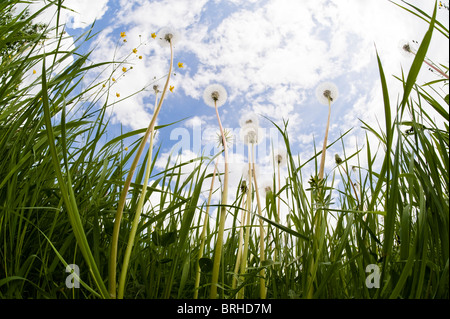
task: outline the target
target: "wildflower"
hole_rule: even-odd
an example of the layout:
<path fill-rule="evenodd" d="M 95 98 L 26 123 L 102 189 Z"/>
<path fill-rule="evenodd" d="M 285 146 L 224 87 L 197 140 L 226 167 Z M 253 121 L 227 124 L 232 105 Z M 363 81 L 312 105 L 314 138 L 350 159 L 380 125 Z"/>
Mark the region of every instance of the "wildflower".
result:
<path fill-rule="evenodd" d="M 122 38 L 126 37 L 126 33 L 125 32 L 121 32 L 120 35 Z"/>
<path fill-rule="evenodd" d="M 252 125 L 249 125 L 242 127 L 240 131 L 241 137 L 245 145 L 252 144 L 258 144 L 259 140 L 258 138 L 259 136 L 259 128 L 256 126 Z"/>
<path fill-rule="evenodd" d="M 137 53 L 137 49 L 135 48 L 131 51 L 136 54 Z"/>
<path fill-rule="evenodd" d="M 140 59 L 142 59 L 142 56 L 137 57 Z"/>
<path fill-rule="evenodd" d="M 124 150 L 127 151 L 128 151 L 128 147 L 125 147 Z"/>
<path fill-rule="evenodd" d="M 128 71 L 127 70 L 126 67 L 123 67 L 122 70 L 124 72 Z"/>
<path fill-rule="evenodd" d="M 320 103 L 326 105 L 337 100 L 339 93 L 337 88 L 336 85 L 330 82 L 324 82 L 319 85 L 316 89 L 316 96 Z"/>
<path fill-rule="evenodd" d="M 273 193 L 273 181 L 269 179 L 267 179 L 262 181 L 260 187 L 259 187 L 262 191 L 263 196 L 266 197 Z"/>
<path fill-rule="evenodd" d="M 125 40 L 124 38 L 123 42 L 127 42 L 126 38 Z"/>
<path fill-rule="evenodd" d="M 173 92 L 174 86 L 170 86 L 169 88 L 170 92 Z"/>
<path fill-rule="evenodd" d="M 36 70 L 33 70 L 33 74 L 36 74 Z"/>
<path fill-rule="evenodd" d="M 285 148 L 281 147 L 279 147 L 277 151 L 275 153 L 274 159 L 276 164 L 281 167 L 282 166 L 286 165 L 287 161 L 287 152 Z"/>
<path fill-rule="evenodd" d="M 203 95 L 203 99 L 206 105 L 207 105 L 214 108 L 215 106 L 219 107 L 225 104 L 225 103 L 227 99 L 227 93 L 225 89 L 222 85 L 218 84 L 212 84 L 205 88 Z"/>
<path fill-rule="evenodd" d="M 259 141 L 258 137 L 259 135 L 259 121 L 257 115 L 253 113 L 249 113 L 241 117 L 240 121 L 241 129 L 240 133 L 244 143 L 248 145 L 249 144 L 257 144 Z"/>
<path fill-rule="evenodd" d="M 232 144 L 234 141 L 234 137 L 230 131 L 226 129 L 224 129 L 224 134 L 225 140 L 227 144 Z M 222 145 L 223 147 L 223 140 L 222 136 L 220 132 L 217 133 L 217 137 L 218 145 L 220 146 Z"/>
<path fill-rule="evenodd" d="M 244 180 L 248 181 L 250 177 L 249 166 L 248 164 L 245 164 L 242 169 L 242 176 L 243 180 Z M 258 178 L 260 174 L 259 167 L 256 163 L 254 166 L 254 170 L 252 172 L 252 179 Z"/>
<path fill-rule="evenodd" d="M 171 28 L 162 28 L 159 33 L 161 36 L 159 39 L 158 43 L 163 47 L 168 47 L 170 46 L 170 42 L 174 46 L 177 42 L 179 38 L 178 32 L 174 30 Z"/>
<path fill-rule="evenodd" d="M 182 62 L 178 62 L 178 66 L 179 68 L 183 68 L 183 63 Z"/>
<path fill-rule="evenodd" d="M 156 37 L 156 33 L 152 33 L 151 36 L 154 40 Z"/>
<path fill-rule="evenodd" d="M 243 127 L 247 125 L 254 125 L 258 127 L 259 126 L 259 122 L 258 117 L 255 113 L 247 113 L 240 118 L 239 122 L 241 127 Z"/>
<path fill-rule="evenodd" d="M 118 93 L 115 94 L 117 95 L 115 96 L 120 97 L 120 94 Z"/>
<path fill-rule="evenodd" d="M 114 82 L 117 80 L 113 77 L 112 80 Z"/>

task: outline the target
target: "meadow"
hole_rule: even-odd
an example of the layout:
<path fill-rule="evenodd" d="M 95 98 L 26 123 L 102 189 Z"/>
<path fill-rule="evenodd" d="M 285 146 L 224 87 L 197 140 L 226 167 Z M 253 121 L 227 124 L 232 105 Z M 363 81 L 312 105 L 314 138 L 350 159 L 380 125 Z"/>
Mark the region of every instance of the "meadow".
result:
<path fill-rule="evenodd" d="M 227 94 L 222 86 L 215 84 L 206 87 L 202 103 L 210 106 L 220 126 L 220 152 L 212 156 L 202 156 L 187 162 L 169 159 L 164 170 L 154 169 L 161 149 L 153 140 L 158 130 L 171 127 L 169 122 L 156 126 L 158 114 L 164 111 L 164 97 L 170 89 L 176 32 L 172 30 L 159 30 L 158 37 L 162 45 L 170 48 L 170 68 L 163 78 L 164 85 L 154 88 L 156 97 L 153 117 L 147 127 L 108 139 L 109 109 L 113 102 L 106 99 L 112 84 L 94 77 L 89 87 L 82 84 L 83 78 L 122 66 L 118 60 L 92 64 L 85 46 L 96 34 L 89 30 L 75 40 L 73 49 L 62 47 L 65 25 L 33 27 L 33 20 L 45 11 L 52 11 L 58 19 L 62 5 L 50 2 L 33 15 L 13 10 L 19 1 L 8 0 L 0 2 L 0 299 L 84 299 L 105 298 L 148 299 L 379 299 L 449 299 L 449 119 L 448 66 L 428 60 L 427 53 L 433 33 L 442 33 L 448 40 L 449 30 L 436 19 L 437 1 L 434 12 L 426 13 L 408 3 L 396 4 L 430 25 L 414 52 L 406 44 L 402 49 L 415 56 L 408 73 L 395 76 L 404 86 L 398 101 L 391 100 L 381 60 L 378 56 L 379 83 L 383 94 L 385 127 L 378 127 L 362 122 L 367 144 L 355 153 L 346 153 L 343 137 L 329 142 L 324 131 L 324 147 L 306 160 L 291 151 L 287 123 L 272 123 L 282 137 L 283 149 L 273 150 L 273 178 L 271 186 L 260 182 L 252 155 L 258 146 L 258 118 L 251 114 L 241 122 L 243 140 L 249 154 L 248 169 L 243 175 L 236 194 L 228 193 L 228 138 L 220 120 L 220 106 L 226 102 Z M 331 110 L 337 88 L 326 82 L 317 92 L 319 100 Z M 431 82 L 419 85 L 417 78 L 422 68 L 429 68 L 436 78 Z M 324 156 L 335 156 L 336 165 L 333 171 L 324 171 Z M 339 157 L 325 151 L 333 144 L 343 144 Z M 301 174 L 305 166 L 312 163 L 316 169 L 314 176 Z M 211 203 L 211 193 L 221 193 L 219 205 Z M 218 170 L 217 160 L 224 157 L 225 171 Z M 281 206 L 288 210 L 287 219 L 280 219 Z M 287 169 L 287 178 L 281 178 L 280 169 Z M 369 136 L 375 137 L 379 144 L 369 143 Z M 348 162 L 356 159 L 359 165 L 351 166 Z M 344 182 L 335 187 L 336 177 Z M 211 190 L 204 198 L 205 187 Z"/>

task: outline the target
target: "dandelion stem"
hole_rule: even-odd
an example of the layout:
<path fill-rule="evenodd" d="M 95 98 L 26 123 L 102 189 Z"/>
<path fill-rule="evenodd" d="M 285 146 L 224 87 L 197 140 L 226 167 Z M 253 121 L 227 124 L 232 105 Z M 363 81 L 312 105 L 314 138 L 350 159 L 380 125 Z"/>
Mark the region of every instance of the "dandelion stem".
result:
<path fill-rule="evenodd" d="M 243 251 L 244 232 L 244 228 L 246 215 L 246 210 L 242 208 L 241 217 L 241 225 L 239 233 L 239 240 L 238 249 L 235 267 L 234 271 L 234 275 L 232 281 L 232 290 L 236 289 L 237 279 L 239 272 L 240 264 L 242 259 Z"/>
<path fill-rule="evenodd" d="M 194 299 L 198 299 L 198 291 L 200 280 L 200 275 L 201 273 L 199 261 L 203 256 L 203 252 L 205 244 L 206 231 L 208 223 L 209 217 L 209 212 L 211 199 L 214 185 L 215 177 L 217 170 L 217 168 L 218 158 L 217 158 L 214 169 L 211 184 L 210 190 L 207 203 L 204 222 L 202 231 L 201 236 L 201 243 L 199 251 L 198 260 L 196 270 L 196 274 L 194 290 Z"/>
<path fill-rule="evenodd" d="M 170 76 L 172 72 L 173 56 L 173 49 L 171 41 L 170 44 L 170 53 L 171 51 L 169 70 L 164 88 L 160 100 L 149 125 L 141 142 L 140 146 L 132 163 L 118 202 L 118 208 L 115 217 L 113 232 L 111 240 L 111 250 L 109 262 L 109 292 L 112 298 L 116 298 L 116 282 L 117 260 L 118 241 L 119 237 L 120 224 L 123 216 L 123 212 L 129 187 L 140 157 L 145 147 L 146 142 L 153 130 L 167 90 L 170 79 Z"/>
<path fill-rule="evenodd" d="M 331 111 L 331 101 L 329 96 L 328 98 L 328 117 L 325 134 L 322 151 L 321 161 L 320 165 L 319 176 L 319 182 L 323 179 L 324 175 L 324 169 L 326 153 L 327 145 L 328 134 L 330 121 Z"/>
<path fill-rule="evenodd" d="M 255 176 L 254 180 L 255 186 L 256 200 L 257 198 L 258 214 L 261 216 L 262 212 L 261 203 L 259 194 L 257 181 L 255 168 L 254 149 L 254 144 L 252 144 L 252 165 L 253 173 Z M 259 216 L 260 230 L 260 266 L 262 267 L 263 263 L 265 260 L 264 230 L 262 218 Z M 259 273 L 260 277 L 260 299 L 266 299 L 267 290 L 265 284 L 265 270 L 266 269 L 262 268 Z"/>
<path fill-rule="evenodd" d="M 226 214 L 226 210 L 228 191 L 228 150 L 225 136 L 222 124 L 220 118 L 217 105 L 217 101 L 214 99 L 216 114 L 218 121 L 222 138 L 222 142 L 224 150 L 224 178 L 222 196 L 220 209 L 219 226 L 213 264 L 212 277 L 212 283 L 210 293 L 210 299 L 217 299 L 217 289 L 219 273 L 223 242 L 223 235 L 224 231 Z"/>
<path fill-rule="evenodd" d="M 244 221 L 245 225 L 245 230 L 244 247 L 240 269 L 241 276 L 244 275 L 247 267 L 248 247 L 249 240 L 250 238 L 250 234 L 251 228 L 250 228 L 252 200 L 252 180 L 253 176 L 250 160 L 249 162 L 248 172 L 249 172 L 247 196 L 246 209 L 246 221 Z M 238 291 L 238 299 L 244 299 L 244 286 Z"/>
<path fill-rule="evenodd" d="M 143 208 L 151 167 L 152 159 L 152 153 L 154 137 L 154 131 L 152 127 L 150 137 L 150 141 L 149 150 L 147 158 L 147 163 L 146 167 L 144 180 L 140 198 L 137 206 L 134 219 L 132 223 L 132 227 L 130 232 L 128 241 L 124 257 L 123 264 L 119 281 L 118 294 L 118 298 L 122 299 L 124 294 L 125 284 L 128 267 L 129 262 L 134 244 L 136 233 L 140 218 Z M 157 92 L 155 92 L 155 110 L 156 112 L 157 100 Z"/>

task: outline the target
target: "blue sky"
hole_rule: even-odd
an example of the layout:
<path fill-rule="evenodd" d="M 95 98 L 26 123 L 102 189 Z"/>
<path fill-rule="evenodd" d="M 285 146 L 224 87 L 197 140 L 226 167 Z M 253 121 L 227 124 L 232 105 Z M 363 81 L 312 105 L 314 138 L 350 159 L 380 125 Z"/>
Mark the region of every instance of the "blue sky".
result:
<path fill-rule="evenodd" d="M 380 55 L 394 104 L 401 91 L 401 84 L 391 75 L 400 75 L 402 69 L 407 72 L 413 58 L 401 53 L 400 42 L 416 40 L 420 42 L 429 25 L 386 0 L 183 0 L 161 1 L 121 0 L 65 0 L 65 4 L 81 14 L 66 11 L 61 18 L 69 25 L 68 34 L 79 35 L 95 21 L 99 35 L 91 45 L 93 62 L 109 61 L 114 58 L 123 62 L 113 74 L 111 70 L 104 74 L 102 80 L 114 77 L 118 80 L 111 86 L 110 99 L 117 102 L 111 110 L 111 132 L 118 133 L 121 125 L 124 132 L 148 126 L 155 101 L 152 86 L 155 79 L 164 78 L 156 83 L 163 86 L 169 63 L 169 50 L 160 47 L 150 34 L 171 26 L 181 36 L 174 50 L 174 74 L 169 85 L 174 86 L 173 93 L 168 91 L 157 124 L 167 124 L 188 117 L 190 119 L 160 131 L 157 142 L 162 145 L 162 154 L 158 165 L 163 166 L 179 132 L 190 132 L 192 139 L 196 129 L 202 136 L 201 145 L 208 145 L 218 128 L 214 110 L 203 103 L 202 92 L 209 84 L 218 83 L 226 88 L 228 95 L 227 103 L 219 109 L 223 125 L 231 130 L 239 129 L 239 119 L 244 113 L 253 112 L 267 117 L 280 125 L 288 119 L 290 139 L 294 151 L 304 161 L 314 154 L 313 142 L 321 150 L 328 109 L 315 98 L 315 88 L 322 82 L 331 81 L 339 88 L 339 97 L 333 104 L 332 109 L 329 144 L 347 130 L 353 129 L 345 138 L 346 153 L 350 155 L 365 144 L 365 132 L 361 128 L 360 119 L 376 127 L 378 122 L 383 126 L 383 104 L 376 55 L 376 49 Z M 433 37 L 428 57 L 434 60 L 448 65 L 448 41 L 436 32 Z M 272 125 L 261 116 L 260 123 L 267 137 L 262 143 L 268 145 L 277 135 Z M 326 173 L 330 173 L 334 167 L 334 153 L 342 154 L 341 142 L 327 152 Z M 411 0 L 412 3 L 431 15 L 435 2 L 430 0 Z M 257 160 L 270 179 L 270 154 L 260 153 Z M 424 67 L 420 75 L 419 84 L 437 78 Z M 238 166 L 245 162 L 245 155 L 235 151 L 231 160 Z M 448 10 L 438 10 L 438 19 L 448 26 Z M 196 149 L 183 149 L 183 159 L 197 157 Z M 122 99 L 147 86 L 145 90 L 136 95 Z M 241 170 L 237 169 L 233 181 L 238 180 Z M 126 33 L 126 43 L 120 36 L 121 31 Z M 376 139 L 371 135 L 370 141 L 377 145 Z M 183 68 L 178 68 L 177 62 L 183 62 Z M 128 69 L 123 74 L 122 66 Z M 138 53 L 131 53 L 135 47 Z M 361 152 L 364 161 L 365 152 Z"/>

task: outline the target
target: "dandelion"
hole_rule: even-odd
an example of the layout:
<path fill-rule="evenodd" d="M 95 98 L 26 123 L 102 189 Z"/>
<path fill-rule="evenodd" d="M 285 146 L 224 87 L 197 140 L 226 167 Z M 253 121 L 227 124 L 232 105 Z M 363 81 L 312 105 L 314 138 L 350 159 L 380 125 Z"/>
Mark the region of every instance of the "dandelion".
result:
<path fill-rule="evenodd" d="M 250 174 L 250 172 L 248 164 L 245 164 L 242 169 L 242 176 L 243 180 L 249 181 L 254 178 L 258 178 L 260 176 L 260 172 L 259 167 L 256 163 L 251 173 L 251 177 Z"/>
<path fill-rule="evenodd" d="M 240 118 L 239 122 L 241 127 L 243 127 L 247 125 L 255 125 L 257 128 L 259 125 L 259 121 L 258 116 L 254 113 L 246 113 Z"/>
<path fill-rule="evenodd" d="M 259 140 L 258 138 L 259 134 L 258 133 L 259 129 L 257 126 L 253 125 L 249 125 L 242 127 L 240 131 L 241 137 L 245 145 L 251 145 L 258 144 Z"/>
<path fill-rule="evenodd" d="M 183 68 L 183 63 L 182 62 L 178 62 L 178 66 L 179 68 Z"/>
<path fill-rule="evenodd" d="M 166 81 L 159 102 L 157 94 L 155 98 L 155 106 L 154 113 L 134 158 L 130 168 L 123 188 L 121 192 L 115 217 L 114 226 L 111 242 L 111 248 L 109 266 L 109 292 L 112 297 L 116 296 L 117 253 L 118 247 L 120 224 L 123 216 L 123 212 L 128 192 L 133 176 L 146 143 L 150 136 L 150 142 L 147 165 L 145 173 L 144 184 L 147 185 L 148 180 L 149 168 L 151 162 L 151 152 L 153 145 L 154 129 L 157 118 L 162 106 L 167 89 L 169 85 L 173 67 L 173 45 L 178 36 L 174 31 L 160 31 L 163 36 L 161 45 L 170 47 L 170 61 Z M 132 225 L 131 232 L 128 241 L 127 247 L 123 261 L 122 271 L 119 279 L 118 298 L 123 298 L 128 267 L 129 262 L 139 220 L 142 210 L 143 201 L 145 197 L 145 191 L 147 188 L 145 185 L 142 189 L 141 195 Z M 174 87 L 170 87 L 171 92 Z"/>
<path fill-rule="evenodd" d="M 337 154 L 335 154 L 335 159 L 336 165 L 340 165 L 343 161 L 341 157 Z"/>
<path fill-rule="evenodd" d="M 337 100 L 339 93 L 336 85 L 330 82 L 324 82 L 319 85 L 316 89 L 316 96 L 320 103 L 325 104 L 323 105 L 328 105 L 329 110 L 328 111 L 328 117 L 325 134 L 323 145 L 321 160 L 319 174 L 319 179 L 322 180 L 323 178 L 326 153 L 326 149 L 331 113 L 331 103 L 333 103 Z"/>
<path fill-rule="evenodd" d="M 250 174 L 250 186 L 252 175 L 254 175 L 253 181 L 255 186 L 256 199 L 257 199 L 258 214 L 262 216 L 262 207 L 259 194 L 256 174 L 255 153 L 254 147 L 259 141 L 259 123 L 258 118 L 253 112 L 245 115 L 240 119 L 241 129 L 240 131 L 241 137 L 246 145 L 249 145 L 249 170 L 251 169 L 253 174 Z M 262 218 L 259 218 L 260 226 L 260 241 L 259 245 L 260 251 L 260 264 L 262 265 L 265 260 L 264 228 Z M 267 292 L 265 282 L 265 270 L 261 269 L 259 273 L 260 277 L 260 298 L 265 300 Z M 247 255 L 248 251 L 244 250 L 244 262 L 241 267 L 241 274 L 245 273 Z M 246 229 L 246 240 L 244 244 L 244 248 L 248 245 L 249 229 Z M 248 213 L 250 213 L 251 201 L 247 206 Z M 238 296 L 243 297 L 243 290 L 241 290 Z"/>
<path fill-rule="evenodd" d="M 324 82 L 319 85 L 316 89 L 316 96 L 320 103 L 324 105 L 328 105 L 329 103 L 334 102 L 337 100 L 339 94 L 338 89 L 335 84 L 334 84 L 330 82 Z"/>
<path fill-rule="evenodd" d="M 401 51 L 405 57 L 411 55 L 415 56 L 417 52 L 416 51 L 413 47 L 413 46 L 410 42 L 402 40 L 399 45 L 401 49 Z M 426 57 L 425 57 L 423 61 L 430 69 L 433 73 L 433 70 L 437 72 L 442 76 L 448 79 L 449 79 L 449 76 L 441 70 L 431 61 Z M 413 40 L 414 44 L 418 42 Z"/>
<path fill-rule="evenodd" d="M 286 165 L 287 163 L 287 152 L 285 148 L 280 146 L 274 154 L 274 161 L 276 165 L 281 167 Z"/>
<path fill-rule="evenodd" d="M 265 197 L 270 196 L 273 192 L 273 180 L 267 179 L 266 179 L 262 181 L 260 187 L 258 188 L 262 191 L 262 195 Z"/>
<path fill-rule="evenodd" d="M 203 99 L 206 105 L 207 105 L 214 108 L 216 107 L 220 107 L 225 104 L 225 103 L 227 99 L 227 93 L 225 89 L 222 85 L 218 84 L 212 84 L 207 87 L 204 91 L 203 95 Z"/>
<path fill-rule="evenodd" d="M 223 187 L 221 202 L 219 221 L 219 226 L 213 264 L 211 288 L 210 293 L 210 298 L 215 299 L 217 296 L 217 291 L 219 272 L 221 257 L 222 253 L 224 232 L 226 215 L 226 209 L 228 193 L 228 180 L 229 176 L 228 167 L 228 150 L 225 133 L 219 116 L 218 107 L 223 105 L 226 101 L 227 97 L 227 93 L 223 86 L 219 84 L 212 84 L 205 88 L 203 95 L 204 103 L 215 108 L 217 118 L 222 138 L 222 143 L 224 150 L 224 159 L 225 161 Z"/>
<path fill-rule="evenodd" d="M 162 36 L 158 39 L 158 43 L 163 47 L 169 47 L 170 44 L 174 45 L 178 42 L 179 38 L 179 35 L 177 31 L 171 28 L 162 28 L 159 33 Z"/>

